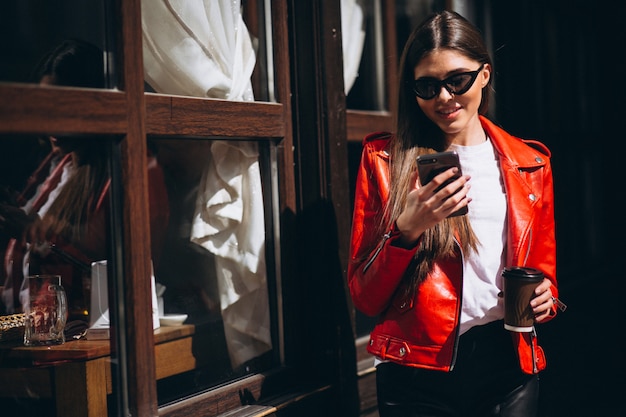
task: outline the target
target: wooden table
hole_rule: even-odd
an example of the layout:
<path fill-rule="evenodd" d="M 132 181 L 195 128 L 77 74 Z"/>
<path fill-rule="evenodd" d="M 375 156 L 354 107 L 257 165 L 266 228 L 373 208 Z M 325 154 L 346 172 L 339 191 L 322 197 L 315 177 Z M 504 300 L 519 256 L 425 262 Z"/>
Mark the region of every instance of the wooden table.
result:
<path fill-rule="evenodd" d="M 107 395 L 112 393 L 109 340 L 73 340 L 60 345 L 41 347 L 30 347 L 0 344 L 0 397 L 43 398 L 54 398 L 58 417 L 99 417 L 107 415 Z M 154 333 L 156 370 L 157 380 L 197 368 L 197 362 L 192 351 L 192 338 L 195 332 L 194 325 L 181 325 L 156 329 Z"/>

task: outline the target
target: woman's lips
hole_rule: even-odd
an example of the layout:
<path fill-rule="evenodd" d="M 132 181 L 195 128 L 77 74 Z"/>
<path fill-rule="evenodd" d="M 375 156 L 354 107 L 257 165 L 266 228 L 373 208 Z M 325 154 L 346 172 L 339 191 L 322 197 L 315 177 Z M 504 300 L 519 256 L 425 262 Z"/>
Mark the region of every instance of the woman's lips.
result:
<path fill-rule="evenodd" d="M 458 112 L 461 108 L 462 107 L 456 107 L 452 108 L 448 108 L 437 110 L 437 114 L 444 118 L 451 118 L 455 117 Z"/>
<path fill-rule="evenodd" d="M 443 116 L 448 116 L 457 112 L 458 110 L 459 112 L 460 107 L 454 107 L 450 108 L 437 110 L 437 113 L 441 114 Z"/>

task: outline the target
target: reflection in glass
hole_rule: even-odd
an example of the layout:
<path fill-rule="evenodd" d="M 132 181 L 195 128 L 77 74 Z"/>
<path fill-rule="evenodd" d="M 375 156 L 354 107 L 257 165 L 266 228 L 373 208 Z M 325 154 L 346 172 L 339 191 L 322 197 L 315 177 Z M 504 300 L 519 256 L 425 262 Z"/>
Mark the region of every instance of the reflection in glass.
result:
<path fill-rule="evenodd" d="M 347 95 L 351 89 L 358 75 L 358 70 L 362 55 L 365 37 L 364 16 L 363 8 L 361 4 L 364 0 L 341 0 L 341 7 L 342 46 L 343 59 L 344 77 L 344 92 Z"/>
<path fill-rule="evenodd" d="M 410 34 L 418 24 L 424 20 L 428 15 L 436 10 L 444 10 L 446 2 L 441 0 L 423 0 L 419 1 L 409 0 L 396 0 L 396 17 L 397 33 L 396 40 L 398 57 L 400 56 L 407 39 Z"/>
<path fill-rule="evenodd" d="M 266 203 L 267 181 L 263 182 L 260 151 L 269 156 L 268 150 L 255 142 L 160 139 L 154 141 L 159 161 L 166 168 L 170 205 L 172 209 L 165 250 L 168 255 L 156 267 L 156 282 L 164 316 L 186 315 L 185 324 L 194 326 L 193 344 L 197 366 L 190 374 L 181 373 L 159 381 L 159 403 L 163 403 L 227 379 L 268 368 L 271 363 L 273 350 L 266 262 Z M 195 2 L 158 2 L 142 9 L 144 72 L 147 84 L 158 93 L 242 101 L 254 101 L 252 76 L 257 63 L 254 41 L 242 16 L 241 2 L 228 0 L 206 0 Z M 262 2 L 253 2 L 258 14 L 246 14 L 257 30 L 261 28 L 265 9 Z"/>
<path fill-rule="evenodd" d="M 3 265 L 0 273 L 3 286 L 0 299 L 1 315 L 22 315 L 28 298 L 28 287 L 24 285 L 27 276 L 35 274 L 59 274 L 68 299 L 68 316 L 64 330 L 65 342 L 53 347 L 36 347 L 25 350 L 15 350 L 24 342 L 18 339 L 8 340 L 0 338 L 0 379 L 10 385 L 0 387 L 0 410 L 8 415 L 54 415 L 55 407 L 61 415 L 74 406 L 61 400 L 63 393 L 70 389 L 77 395 L 76 404 L 87 404 L 86 392 L 72 387 L 63 386 L 61 379 L 49 378 L 42 384 L 40 375 L 75 375 L 85 363 L 85 358 L 94 354 L 96 347 L 101 353 L 108 349 L 108 340 L 100 342 L 103 346 L 76 345 L 78 339 L 84 339 L 92 313 L 90 305 L 91 262 L 108 258 L 110 236 L 108 226 L 110 188 L 109 184 L 108 155 L 110 140 L 106 138 L 49 136 L 38 138 L 4 135 L 0 141 L 2 163 L 14 160 L 29 168 L 3 173 L 0 234 Z M 106 402 L 106 383 L 101 394 Z M 71 366 L 73 362 L 81 363 L 78 368 Z M 15 369 L 19 369 L 19 378 L 15 378 Z"/>
<path fill-rule="evenodd" d="M 251 79 L 257 63 L 256 55 L 264 50 L 261 39 L 254 37 L 244 21 L 240 1 L 222 0 L 211 0 L 184 2 L 163 0 L 151 3 L 149 7 L 142 7 L 142 21 L 144 72 L 146 82 L 151 90 L 158 93 L 241 101 L 254 101 L 254 93 Z M 258 28 L 258 21 L 262 21 L 264 8 L 258 7 L 259 15 L 246 15 L 247 18 L 253 19 L 252 26 Z M 259 92 L 264 89 L 256 86 Z"/>
<path fill-rule="evenodd" d="M 51 51 L 63 41 L 69 39 L 77 39 L 93 44 L 106 52 L 105 17 L 106 0 L 60 0 L 52 2 L 48 0 L 3 0 L 0 21 L 4 36 L 0 36 L 0 81 L 13 82 L 40 83 L 35 70 L 44 55 Z M 62 85 L 83 86 L 79 83 L 56 83 Z"/>
<path fill-rule="evenodd" d="M 112 188 L 109 167 L 115 139 L 107 137 L 85 136 L 56 136 L 33 137 L 18 135 L 2 135 L 0 139 L 1 157 L 0 247 L 4 262 L 0 271 L 0 317 L 15 317 L 23 314 L 27 292 L 19 290 L 28 274 L 59 274 L 68 300 L 68 319 L 64 330 L 65 342 L 57 346 L 24 348 L 22 336 L 6 337 L 6 333 L 0 332 L 0 409 L 3 415 L 37 416 L 60 415 L 83 415 L 108 408 L 115 414 L 111 406 L 111 387 L 117 387 L 110 377 L 118 373 L 110 356 L 109 338 L 112 331 L 108 318 L 108 288 L 106 277 L 111 277 L 110 268 L 112 238 L 110 223 Z M 169 211 L 164 172 L 152 153 L 148 158 L 149 196 L 153 262 L 158 264 L 168 223 Z M 88 369 L 95 374 L 76 387 L 76 381 L 86 379 Z M 154 325 L 160 325 L 156 313 Z"/>
<path fill-rule="evenodd" d="M 39 158 L 33 159 L 26 155 L 3 154 L 9 164 L 11 160 L 24 161 L 28 165 L 36 166 L 27 178 L 20 178 L 8 171 L 4 185 L 4 195 L 1 202 L 2 232 L 7 240 L 2 271 L 4 286 L 1 299 L 6 313 L 19 313 L 23 311 L 25 296 L 20 290 L 25 276 L 45 273 L 61 275 L 68 295 L 70 320 L 83 319 L 88 313 L 82 288 L 90 273 L 91 262 L 106 259 L 109 181 L 107 150 L 108 143 L 105 139 L 55 135 L 44 138 L 37 143 Z M 98 88 L 104 85 L 103 51 L 92 43 L 76 40 L 64 40 L 47 53 L 33 72 L 39 84 L 90 87 Z M 24 146 L 28 139 L 16 138 L 9 142 L 16 146 Z"/>
<path fill-rule="evenodd" d="M 155 272 L 164 316 L 184 314 L 188 317 L 183 323 L 195 326 L 194 351 L 198 367 L 192 372 L 175 376 L 159 381 L 159 403 L 165 403 L 184 394 L 212 386 L 227 379 L 266 369 L 272 364 L 271 316 L 266 267 L 266 211 L 271 213 L 271 208 L 266 207 L 268 191 L 267 172 L 261 172 L 261 161 L 268 157 L 267 146 L 260 146 L 263 155 L 259 155 L 259 147 L 255 142 L 160 139 L 154 141 L 159 161 L 165 169 L 171 213 L 164 251 L 168 255 L 162 258 Z"/>
<path fill-rule="evenodd" d="M 347 96 L 347 105 L 349 109 L 360 110 L 384 110 L 388 108 L 385 98 L 384 41 L 382 23 L 383 19 L 381 5 L 381 0 L 359 0 L 354 7 L 346 8 L 350 2 L 343 0 L 342 5 L 342 15 L 358 6 L 361 10 L 365 36 L 362 42 L 362 54 L 358 63 L 358 74 Z M 355 36 L 353 28 L 348 27 L 349 31 L 344 36 Z M 344 60 L 347 55 L 344 51 Z M 355 64 L 351 62 L 350 67 Z"/>
<path fill-rule="evenodd" d="M 380 111 L 389 110 L 389 105 L 386 101 L 386 80 L 385 65 L 389 55 L 385 50 L 386 45 L 385 34 L 388 29 L 384 26 L 384 12 L 386 5 L 382 0 L 342 0 L 342 32 L 344 48 L 348 45 L 357 45 L 358 33 L 355 27 L 355 22 L 359 16 L 359 8 L 362 15 L 365 37 L 362 41 L 363 47 L 357 74 L 351 74 L 348 69 L 353 68 L 355 62 L 349 59 L 357 57 L 355 51 L 344 51 L 344 74 L 346 78 L 347 108 L 354 110 L 361 110 Z M 442 0 L 396 0 L 395 5 L 396 36 L 398 47 L 397 56 L 400 56 L 402 47 L 413 27 L 421 21 L 431 12 L 443 6 Z M 353 87 L 349 89 L 349 83 L 355 75 Z"/>

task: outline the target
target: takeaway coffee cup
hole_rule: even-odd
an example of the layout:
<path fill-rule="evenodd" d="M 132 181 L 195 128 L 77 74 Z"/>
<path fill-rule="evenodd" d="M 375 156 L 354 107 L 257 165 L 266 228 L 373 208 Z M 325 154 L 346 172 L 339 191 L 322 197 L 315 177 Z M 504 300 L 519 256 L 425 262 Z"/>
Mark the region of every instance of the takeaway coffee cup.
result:
<path fill-rule="evenodd" d="M 28 293 L 25 305 L 25 322 L 24 345 L 28 346 L 51 345 L 65 343 L 64 330 L 67 318 L 67 300 L 65 292 L 61 284 L 61 275 L 34 275 L 26 277 L 24 285 Z"/>
<path fill-rule="evenodd" d="M 504 304 L 504 325 L 505 329 L 518 332 L 528 332 L 532 331 L 534 320 L 534 315 L 530 303 L 531 300 L 534 296 L 534 289 L 544 280 L 544 274 L 539 270 L 533 268 L 521 267 L 507 267 L 502 271 L 503 282 Z"/>

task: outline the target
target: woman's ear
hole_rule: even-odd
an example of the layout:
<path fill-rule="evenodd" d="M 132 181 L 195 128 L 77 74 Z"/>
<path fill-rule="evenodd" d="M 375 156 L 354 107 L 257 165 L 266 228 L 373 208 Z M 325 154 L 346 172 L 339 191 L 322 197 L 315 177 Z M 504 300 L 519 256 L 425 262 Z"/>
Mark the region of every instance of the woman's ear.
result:
<path fill-rule="evenodd" d="M 489 82 L 491 74 L 492 68 L 490 64 L 486 63 L 485 63 L 481 71 L 480 75 L 481 83 L 481 87 L 485 87 Z"/>

